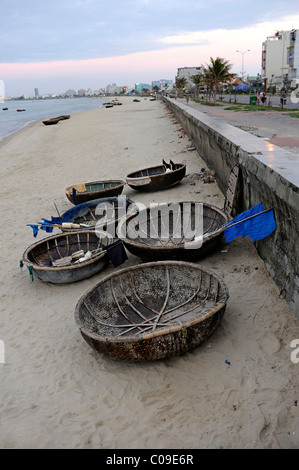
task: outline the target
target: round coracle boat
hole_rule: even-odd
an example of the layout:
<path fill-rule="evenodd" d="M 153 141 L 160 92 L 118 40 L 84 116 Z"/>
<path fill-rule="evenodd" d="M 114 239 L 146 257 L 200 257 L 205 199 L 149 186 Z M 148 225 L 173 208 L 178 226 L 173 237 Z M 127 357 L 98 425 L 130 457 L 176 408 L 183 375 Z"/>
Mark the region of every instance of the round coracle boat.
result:
<path fill-rule="evenodd" d="M 114 360 L 122 360 L 134 362 L 150 361 L 178 356 L 197 347 L 214 332 L 223 317 L 229 295 L 224 281 L 212 272 L 196 264 L 179 261 L 163 261 L 143 264 L 120 270 L 104 278 L 81 297 L 75 309 L 75 319 L 83 338 L 95 351 Z"/>
<path fill-rule="evenodd" d="M 25 251 L 22 258 L 23 263 L 32 271 L 33 276 L 45 282 L 56 283 L 69 283 L 78 281 L 90 277 L 104 269 L 108 262 L 107 247 L 113 243 L 113 238 L 108 234 L 104 233 L 100 235 L 94 231 L 81 231 L 64 234 L 60 234 L 48 237 L 28 247 Z"/>
<path fill-rule="evenodd" d="M 126 181 L 118 180 L 104 180 L 102 181 L 98 181 L 78 184 L 67 187 L 65 191 L 66 196 L 71 203 L 76 205 L 79 204 L 96 199 L 110 197 L 114 197 L 120 195 L 122 192 Z"/>
<path fill-rule="evenodd" d="M 129 186 L 135 190 L 143 192 L 147 192 L 154 191 L 163 190 L 173 186 L 180 182 L 184 177 L 186 173 L 186 165 L 182 163 L 175 163 L 171 162 L 171 164 L 164 164 L 153 167 L 147 168 L 128 174 L 126 178 L 126 181 Z"/>
<path fill-rule="evenodd" d="M 116 231 L 119 221 L 126 218 L 130 215 L 135 214 L 138 210 L 138 206 L 130 199 L 120 195 L 117 197 L 93 199 L 94 200 L 79 204 L 64 212 L 61 217 L 61 224 L 59 228 L 64 232 L 83 230 L 93 230 L 97 229 L 102 230 L 107 230 L 114 235 Z"/>
<path fill-rule="evenodd" d="M 217 246 L 221 240 L 223 233 L 216 232 L 228 222 L 228 216 L 224 211 L 215 206 L 203 203 L 197 203 L 190 201 L 152 206 L 130 216 L 118 226 L 118 237 L 121 238 L 127 250 L 145 261 L 168 260 L 177 260 L 194 261 L 209 255 Z M 196 238 L 196 229 L 202 237 Z"/>

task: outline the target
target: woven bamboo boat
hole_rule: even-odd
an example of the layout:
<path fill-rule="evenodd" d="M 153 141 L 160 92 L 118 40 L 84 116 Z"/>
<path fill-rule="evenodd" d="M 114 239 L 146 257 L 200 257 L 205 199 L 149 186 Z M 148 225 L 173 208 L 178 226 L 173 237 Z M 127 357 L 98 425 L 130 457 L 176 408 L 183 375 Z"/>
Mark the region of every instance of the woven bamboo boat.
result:
<path fill-rule="evenodd" d="M 67 187 L 65 191 L 66 196 L 71 203 L 76 205 L 85 202 L 100 198 L 113 197 L 120 195 L 122 192 L 126 181 L 118 180 L 107 180 L 105 181 L 98 181 L 79 184 Z"/>
<path fill-rule="evenodd" d="M 85 231 L 81 232 L 73 232 L 69 234 L 60 234 L 48 237 L 28 247 L 25 251 L 22 258 L 23 264 L 32 270 L 33 276 L 45 282 L 56 283 L 69 283 L 79 281 L 83 279 L 88 278 L 101 271 L 108 264 L 107 247 L 113 243 L 113 238 L 109 234 L 104 234 L 100 237 L 93 231 Z"/>
<path fill-rule="evenodd" d="M 160 262 L 143 264 L 120 270 L 104 278 L 81 297 L 75 309 L 75 319 L 83 338 L 94 350 L 114 360 L 123 360 L 135 362 L 158 360 L 178 356 L 197 347 L 215 331 L 224 314 L 228 297 L 228 291 L 224 281 L 212 272 L 196 264 L 179 261 L 162 261 Z"/>
<path fill-rule="evenodd" d="M 120 197 L 105 198 L 101 198 L 76 205 L 62 214 L 61 219 L 62 224 L 61 224 L 60 229 L 64 232 L 91 229 L 107 230 L 109 226 L 115 233 L 119 222 L 123 218 L 125 218 L 137 212 L 138 208 L 134 201 L 124 196 L 118 196 Z"/>
<path fill-rule="evenodd" d="M 144 192 L 149 191 L 156 191 L 166 189 L 175 185 L 179 183 L 184 177 L 186 173 L 186 165 L 182 163 L 172 163 L 171 169 L 164 165 L 160 165 L 144 169 L 131 173 L 126 177 L 126 181 L 129 186 L 135 190 Z"/>
<path fill-rule="evenodd" d="M 223 226 L 228 221 L 228 217 L 226 213 L 218 207 L 202 203 L 202 214 L 203 218 L 202 229 L 203 240 L 200 246 L 194 247 L 188 244 L 192 241 L 192 232 L 189 239 L 186 226 L 192 229 L 195 225 L 198 215 L 199 203 L 191 202 L 174 203 L 177 211 L 170 211 L 165 214 L 170 217 L 167 220 L 164 213 L 148 208 L 143 210 L 136 214 L 132 214 L 122 223 L 118 227 L 118 237 L 121 238 L 128 251 L 146 261 L 167 260 L 177 260 L 194 261 L 203 258 L 212 252 L 217 246 L 221 240 L 223 233 L 214 235 L 214 232 Z M 136 230 L 137 220 L 139 225 L 138 237 L 136 235 Z M 166 234 L 162 233 L 167 230 Z"/>

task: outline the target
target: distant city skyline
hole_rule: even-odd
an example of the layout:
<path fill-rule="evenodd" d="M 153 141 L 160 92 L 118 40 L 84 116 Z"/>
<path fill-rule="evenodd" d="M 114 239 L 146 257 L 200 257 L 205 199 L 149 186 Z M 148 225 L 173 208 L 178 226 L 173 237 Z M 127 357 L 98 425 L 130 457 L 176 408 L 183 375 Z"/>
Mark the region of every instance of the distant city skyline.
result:
<path fill-rule="evenodd" d="M 156 5 L 148 0 L 115 0 L 112 6 L 101 0 L 55 0 L 49 2 L 41 2 L 37 0 L 13 1 L 4 0 L 1 4 L 1 29 L 0 33 L 1 47 L 0 77 L 4 82 L 7 97 L 31 93 L 37 87 L 40 94 L 59 93 L 70 88 L 77 90 L 81 88 L 100 89 L 113 82 L 119 85 L 132 86 L 137 82 L 149 83 L 161 79 L 174 80 L 178 67 L 196 67 L 209 62 L 211 57 L 221 57 L 233 64 L 231 71 L 240 75 L 242 70 L 242 52 L 251 49 L 244 56 L 243 74 L 256 75 L 261 72 L 262 41 L 279 30 L 299 29 L 299 6 L 292 1 L 265 0 L 261 2 L 253 0 L 247 4 L 234 0 L 211 0 L 207 2 L 200 0 L 165 0 Z"/>

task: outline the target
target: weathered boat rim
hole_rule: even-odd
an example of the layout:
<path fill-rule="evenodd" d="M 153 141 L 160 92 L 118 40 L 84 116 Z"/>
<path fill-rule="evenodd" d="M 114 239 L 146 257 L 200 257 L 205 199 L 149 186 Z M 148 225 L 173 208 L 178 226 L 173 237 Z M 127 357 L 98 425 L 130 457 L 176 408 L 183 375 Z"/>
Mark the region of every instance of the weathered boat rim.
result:
<path fill-rule="evenodd" d="M 137 240 L 122 236 L 123 227 L 127 225 L 133 218 L 140 215 L 144 211 L 150 210 L 150 207 L 146 207 L 137 213 L 132 213 L 125 219 L 122 222 L 117 228 L 117 235 L 120 236 L 124 243 L 130 245 L 143 247 L 144 249 L 145 245 Z M 175 244 L 167 246 L 154 246 L 146 245 L 149 249 L 157 251 L 165 251 L 165 249 L 170 250 L 185 250 L 184 241 L 180 244 Z M 204 207 L 211 209 L 223 216 L 227 223 L 229 218 L 224 210 L 214 205 L 206 203 L 202 203 Z M 198 201 L 178 201 L 178 204 L 196 204 Z M 207 237 L 206 239 L 203 239 L 203 243 L 207 242 L 210 238 Z"/>
<path fill-rule="evenodd" d="M 151 170 L 157 168 L 165 166 L 162 164 L 159 165 L 155 165 L 155 166 L 148 167 L 135 171 L 131 173 L 126 176 L 126 180 L 128 179 L 132 180 L 130 179 L 136 180 L 136 181 L 140 179 L 141 180 L 148 177 L 152 178 L 156 176 L 161 176 L 161 174 L 153 175 L 147 175 L 140 177 L 134 177 L 134 175 L 143 171 Z M 174 163 L 179 167 L 171 171 L 172 174 L 178 171 L 182 170 L 182 168 L 186 168 L 186 164 L 182 163 Z"/>
<path fill-rule="evenodd" d="M 228 288 L 224 280 L 211 270 L 198 264 L 182 261 L 167 260 L 165 261 L 150 262 L 140 264 L 119 270 L 103 278 L 96 284 L 90 288 L 84 293 L 76 304 L 74 316 L 75 316 L 75 321 L 81 333 L 96 340 L 118 343 L 125 343 L 129 341 L 132 343 L 157 337 L 162 337 L 171 333 L 175 333 L 183 328 L 188 328 L 201 323 L 226 307 L 226 304 L 229 297 Z M 188 321 L 183 324 L 179 323 L 173 326 L 159 329 L 154 332 L 141 334 L 122 338 L 110 335 L 99 334 L 91 332 L 83 325 L 79 318 L 80 316 L 80 307 L 94 290 L 111 279 L 126 273 L 137 270 L 149 267 L 166 266 L 170 265 L 177 266 L 184 266 L 201 271 L 215 278 L 223 288 L 225 292 L 222 299 L 221 299 L 199 319 Z"/>
<path fill-rule="evenodd" d="M 114 182 L 119 183 L 118 185 L 113 188 L 116 188 L 120 186 L 123 186 L 127 183 L 123 180 L 117 179 L 111 179 L 109 180 L 99 180 L 90 182 L 82 183 L 85 185 L 91 185 L 101 183 L 112 183 Z M 87 192 L 93 193 L 92 192 L 94 191 L 86 191 L 88 190 L 81 191 L 76 189 L 76 186 L 80 186 L 83 184 L 81 183 L 76 183 L 65 188 L 65 193 L 68 194 L 69 194 L 72 189 L 75 188 L 78 193 L 82 193 L 83 194 Z M 104 189 L 108 189 L 110 188 L 106 188 Z M 97 190 L 100 191 L 102 190 Z"/>
<path fill-rule="evenodd" d="M 28 253 L 35 247 L 43 243 L 56 238 L 64 238 L 70 235 L 75 235 L 77 234 L 82 235 L 83 232 L 94 234 L 95 232 L 91 230 L 75 231 L 67 233 L 62 233 L 50 236 L 40 240 L 30 245 L 23 253 L 22 260 L 27 267 L 32 266 L 34 270 L 53 272 L 57 271 L 72 270 L 87 266 L 93 264 L 94 262 L 104 258 L 107 253 L 105 249 L 95 256 L 91 258 L 86 261 L 71 265 L 59 266 L 42 266 L 34 262 L 31 262 L 28 258 Z M 107 233 L 107 237 L 109 240 L 108 246 L 113 243 L 113 237 Z"/>

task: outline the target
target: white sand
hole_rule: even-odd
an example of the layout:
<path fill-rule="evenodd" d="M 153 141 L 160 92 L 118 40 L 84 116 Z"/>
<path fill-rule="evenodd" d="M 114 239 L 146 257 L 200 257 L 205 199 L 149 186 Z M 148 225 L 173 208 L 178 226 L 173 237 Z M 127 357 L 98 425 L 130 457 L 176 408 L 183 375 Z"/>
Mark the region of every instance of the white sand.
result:
<path fill-rule="evenodd" d="M 186 161 L 189 176 L 206 166 L 197 153 L 187 151 L 190 142 L 187 137 L 179 138 L 179 125 L 171 116 L 162 102 L 145 100 L 135 104 L 131 98 L 125 98 L 122 106 L 100 109 L 72 115 L 70 119 L 48 128 L 39 122 L 6 139 L 1 146 L 1 299 L 0 338 L 5 344 L 5 364 L 0 364 L 0 448 L 73 448 L 142 449 L 289 448 L 299 448 L 298 364 L 291 362 L 291 341 L 299 337 L 298 324 L 267 273 L 250 240 L 239 239 L 218 248 L 213 255 L 200 263 L 224 278 L 230 292 L 230 297 L 223 321 L 212 337 L 197 349 L 181 357 L 156 363 L 136 364 L 113 362 L 95 353 L 82 338 L 74 321 L 75 305 L 83 293 L 103 277 L 115 270 L 111 265 L 103 272 L 87 280 L 68 285 L 50 285 L 36 279 L 32 284 L 26 268 L 22 274 L 18 264 L 23 252 L 35 240 L 27 223 L 35 223 L 43 217 L 57 216 L 54 201 L 61 212 L 72 206 L 64 196 L 64 189 L 71 184 L 100 179 L 124 178 L 129 172 L 167 160 Z M 194 200 L 208 202 L 223 208 L 224 198 L 216 184 L 191 183 L 188 177 L 178 186 L 163 192 L 140 194 L 126 186 L 124 193 L 137 202 Z M 139 259 L 129 254 L 129 259 L 121 268 L 140 263 Z M 48 235 L 39 232 L 38 240 Z M 229 251 L 221 252 L 227 246 Z"/>

